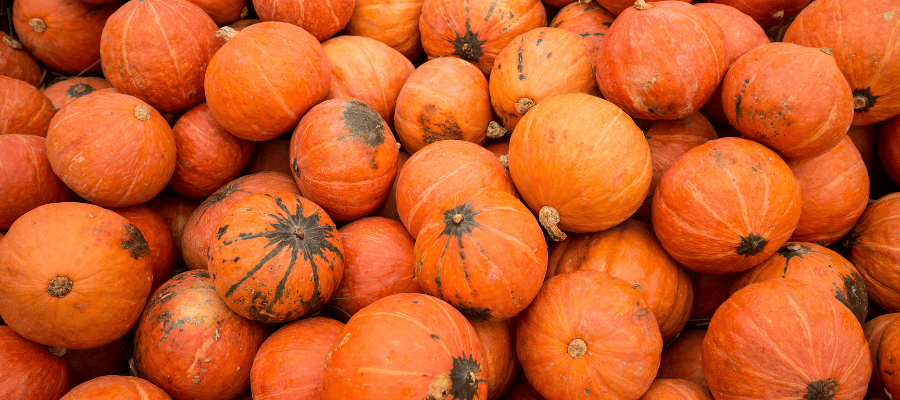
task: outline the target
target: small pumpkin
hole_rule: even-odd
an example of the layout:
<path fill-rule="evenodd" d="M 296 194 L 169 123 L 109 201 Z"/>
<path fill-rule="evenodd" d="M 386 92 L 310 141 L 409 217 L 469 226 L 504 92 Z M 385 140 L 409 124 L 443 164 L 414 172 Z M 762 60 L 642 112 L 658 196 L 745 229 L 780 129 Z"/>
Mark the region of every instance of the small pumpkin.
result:
<path fill-rule="evenodd" d="M 869 299 L 887 312 L 900 312 L 900 250 L 898 240 L 900 236 L 900 193 L 891 193 L 876 200 L 869 205 L 854 227 L 845 237 L 844 242 L 849 249 L 848 260 L 855 266 L 865 282 Z"/>
<path fill-rule="evenodd" d="M 592 44 L 596 51 L 616 16 L 594 2 L 588 1 L 575 1 L 565 6 L 558 11 L 549 24 L 550 27 L 563 29 L 577 34 L 583 39 Z"/>
<path fill-rule="evenodd" d="M 313 35 L 318 41 L 322 42 L 330 38 L 343 29 L 350 19 L 355 5 L 355 0 L 304 0 L 296 1 L 274 0 L 253 0 L 254 9 L 262 21 L 277 21 L 289 23 L 300 27 Z"/>
<path fill-rule="evenodd" d="M 60 400 L 85 400 L 101 398 L 114 398 L 124 400 L 171 400 L 172 398 L 162 389 L 148 381 L 137 377 L 127 376 L 108 375 L 96 378 L 78 385 L 64 395 Z"/>
<path fill-rule="evenodd" d="M 732 293 L 730 289 L 733 274 L 706 274 L 689 270 L 688 271 L 694 291 L 694 301 L 688 321 L 704 320 L 708 321 L 713 315 L 715 311 Z"/>
<path fill-rule="evenodd" d="M 198 6 L 209 15 L 217 26 L 222 26 L 236 23 L 239 19 L 248 17 L 249 12 L 248 7 L 250 0 L 188 0 Z"/>
<path fill-rule="evenodd" d="M 25 50 L 23 45 L 13 37 L 8 35 L 4 32 L 0 32 L 0 64 L 0 75 L 7 76 L 12 78 L 21 80 L 34 86 L 39 86 L 43 78 L 43 71 L 31 55 Z"/>
<path fill-rule="evenodd" d="M 402 148 L 398 153 L 397 166 L 397 170 L 393 184 L 387 198 L 371 215 L 392 219 L 402 223 L 401 219 L 397 210 L 396 192 L 398 184 L 400 173 L 403 167 L 410 158 L 410 154 L 405 151 Z"/>
<path fill-rule="evenodd" d="M 5 76 L 0 76 L 0 96 L 6 100 L 0 104 L 0 135 L 11 134 L 20 134 L 46 137 L 51 119 L 56 113 L 50 100 L 35 87 L 23 81 Z"/>
<path fill-rule="evenodd" d="M 104 78 L 89 76 L 83 77 L 73 77 L 64 79 L 51 84 L 41 91 L 51 102 L 55 109 L 60 109 L 65 105 L 76 99 L 91 93 L 97 90 L 111 88 L 112 86 Z"/>
<path fill-rule="evenodd" d="M 655 379 L 675 379 L 689 381 L 695 383 L 706 390 L 709 389 L 703 374 L 701 351 L 706 332 L 705 330 L 687 329 L 666 345 L 662 352 L 660 366 Z"/>
<path fill-rule="evenodd" d="M 368 37 L 379 41 L 393 48 L 411 60 L 417 60 L 422 53 L 419 28 L 419 20 L 424 0 L 355 0 L 353 11 L 345 29 L 348 35 Z"/>
<path fill-rule="evenodd" d="M 869 346 L 872 363 L 872 376 L 869 382 L 869 386 L 866 397 L 880 395 L 885 393 L 885 388 L 881 376 L 881 369 L 878 364 L 878 356 L 882 337 L 886 328 L 895 318 L 899 314 L 893 313 L 885 314 L 872 318 L 863 325 L 864 333 Z"/>
<path fill-rule="evenodd" d="M 63 357 L 52 354 L 47 347 L 28 340 L 18 334 L 9 327 L 0 325 L 0 393 L 11 399 L 56 400 L 65 394 L 70 388 L 70 378 L 71 370 L 67 361 Z"/>
<path fill-rule="evenodd" d="M 69 201 L 73 199 L 74 193 L 54 174 L 46 154 L 46 140 L 40 136 L 8 134 L 10 135 L 0 135 L 0 163 L 3 167 L 0 171 L 0 230 L 5 231 L 23 214 L 43 204 Z"/>
<path fill-rule="evenodd" d="M 515 344 L 515 330 L 518 318 L 514 317 L 501 321 L 490 322 L 488 321 L 472 323 L 482 348 L 488 389 L 487 400 L 497 399 L 507 392 L 521 373 L 521 367 L 517 358 Z"/>

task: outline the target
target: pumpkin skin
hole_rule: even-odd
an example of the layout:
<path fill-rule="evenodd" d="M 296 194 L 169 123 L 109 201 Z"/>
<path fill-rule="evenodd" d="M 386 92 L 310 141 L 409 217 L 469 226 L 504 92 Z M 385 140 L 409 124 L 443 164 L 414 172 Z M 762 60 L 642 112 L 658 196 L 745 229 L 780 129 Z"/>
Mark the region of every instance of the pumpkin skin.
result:
<path fill-rule="evenodd" d="M 254 9 L 262 21 L 277 21 L 289 23 L 300 27 L 310 33 L 320 42 L 327 40 L 344 28 L 351 17 L 355 4 L 355 0 L 304 0 L 296 1 L 274 0 L 253 0 Z"/>
<path fill-rule="evenodd" d="M 119 92 L 137 97 L 164 113 L 177 113 L 191 108 L 204 100 L 204 77 L 209 61 L 219 48 L 215 34 L 217 27 L 211 18 L 198 6 L 186 0 L 143 0 L 126 3 L 114 13 L 104 27 L 101 42 L 101 63 L 104 75 L 113 87 Z"/>
<path fill-rule="evenodd" d="M 818 156 L 832 148 L 842 139 L 852 120 L 852 97 L 849 85 L 845 81 L 832 56 L 820 50 L 789 43 L 777 42 L 758 47 L 746 53 L 731 66 L 722 84 L 722 97 L 723 107 L 730 124 L 739 130 L 743 137 L 762 143 L 787 158 L 810 158 Z"/>
<path fill-rule="evenodd" d="M 884 125 L 873 124 L 864 126 L 852 126 L 846 134 L 857 148 L 860 153 L 867 170 L 870 176 L 875 171 L 876 159 L 875 155 L 879 150 L 876 146 L 876 139 L 877 135 L 875 127 L 879 126 L 884 130 Z"/>
<path fill-rule="evenodd" d="M 801 213 L 797 227 L 792 234 L 791 240 L 798 241 L 812 242 L 823 245 L 828 245 L 836 242 L 847 234 L 868 206 L 870 191 L 870 182 L 868 173 L 859 152 L 848 137 L 844 135 L 843 139 L 833 148 L 820 156 L 809 159 L 785 159 L 801 187 Z"/>
<path fill-rule="evenodd" d="M 294 128 L 304 114 L 313 106 L 323 100 L 328 90 L 331 78 L 331 64 L 321 44 L 309 33 L 297 26 L 281 22 L 261 22 L 245 28 L 219 50 L 209 63 L 204 86 L 209 107 L 216 119 L 230 132 L 236 136 L 249 140 L 258 141 L 273 139 Z"/>
<path fill-rule="evenodd" d="M 659 366 L 662 342 L 656 320 L 640 293 L 626 282 L 599 271 L 577 271 L 556 276 L 548 280 L 530 307 L 521 314 L 516 333 L 517 354 L 528 381 L 546 398 L 551 399 L 603 397 L 613 399 L 636 399 L 649 388 Z"/>
<path fill-rule="evenodd" d="M 322 207 L 329 216 L 338 221 L 350 221 L 371 213 L 386 199 L 394 180 L 398 150 L 393 133 L 382 118 L 371 106 L 353 98 L 339 98 L 325 101 L 312 108 L 300 121 L 291 138 L 291 167 L 298 187 L 305 197 Z"/>
<path fill-rule="evenodd" d="M 505 169 L 493 153 L 476 144 L 458 140 L 443 140 L 427 145 L 411 156 L 399 174 L 396 192 L 396 208 L 401 221 L 413 237 L 417 237 L 425 219 L 436 209 L 451 196 L 464 191 L 485 187 L 495 188 L 513 193 L 514 187 L 512 182 L 506 174 Z"/>
<path fill-rule="evenodd" d="M 878 152 L 883 169 L 894 182 L 900 184 L 900 117 L 894 117 L 879 125 L 878 134 Z"/>
<path fill-rule="evenodd" d="M 173 174 L 168 186 L 181 196 L 192 199 L 205 199 L 225 184 L 237 177 L 248 162 L 257 143 L 237 137 L 230 133 L 215 119 L 206 103 L 201 103 L 184 113 L 174 125 L 172 130 L 176 146 L 177 160 Z"/>
<path fill-rule="evenodd" d="M 689 320 L 707 320 L 711 318 L 718 307 L 730 296 L 731 292 L 730 287 L 733 274 L 705 274 L 688 270 L 695 296 Z"/>
<path fill-rule="evenodd" d="M 867 398 L 885 393 L 885 389 L 883 381 L 881 377 L 881 370 L 878 364 L 878 356 L 882 337 L 886 328 L 895 318 L 898 314 L 893 313 L 889 314 L 885 314 L 872 318 L 863 325 L 864 333 L 869 346 L 873 369 L 871 380 L 870 378 L 867 394 Z"/>
<path fill-rule="evenodd" d="M 596 233 L 571 235 L 551 248 L 546 278 L 583 269 L 602 271 L 627 282 L 644 295 L 646 302 L 656 318 L 664 342 L 668 342 L 680 332 L 688 320 L 694 296 L 687 270 L 672 259 L 664 250 L 655 236 L 651 226 L 645 222 L 629 219 L 619 225 Z"/>
<path fill-rule="evenodd" d="M 0 188 L 0 231 L 6 231 L 18 217 L 41 205 L 51 203 L 71 201 L 75 194 L 54 174 L 46 155 L 46 140 L 41 137 L 30 135 L 0 135 Z"/>
<path fill-rule="evenodd" d="M 371 215 L 392 219 L 402 223 L 402 221 L 397 210 L 396 192 L 398 184 L 400 173 L 403 167 L 410 158 L 410 154 L 405 151 L 402 149 L 398 152 L 397 169 L 395 179 L 387 198 Z"/>
<path fill-rule="evenodd" d="M 109 375 L 99 377 L 83 383 L 75 387 L 59 399 L 62 400 L 85 400 L 103 398 L 112 398 L 126 400 L 171 400 L 172 398 L 165 391 L 146 380 L 131 376 L 123 376 Z"/>
<path fill-rule="evenodd" d="M 60 0 L 24 1 L 13 1 L 13 25 L 21 43 L 35 59 L 53 70 L 66 74 L 76 74 L 100 71 L 96 61 L 101 60 L 101 35 L 108 18 L 124 3 L 120 1 L 112 1 L 105 4 L 94 5 L 81 2 Z"/>
<path fill-rule="evenodd" d="M 809 4 L 811 0 L 783 0 L 771 1 L 749 0 L 716 0 L 715 3 L 717 3 L 731 6 L 750 16 L 764 29 L 768 29 L 782 23 L 788 22 Z"/>
<path fill-rule="evenodd" d="M 356 0 L 351 17 L 344 30 L 348 35 L 368 37 L 379 41 L 393 48 L 411 60 L 417 60 L 422 53 L 419 28 L 419 21 L 422 8 L 423 0 Z"/>
<path fill-rule="evenodd" d="M 255 356 L 251 372 L 251 390 L 255 399 L 264 400 L 286 399 L 311 400 L 321 399 L 325 360 L 328 352 L 337 340 L 344 324 L 333 319 L 321 317 L 311 317 L 289 323 L 276 331 L 265 340 Z"/>
<path fill-rule="evenodd" d="M 482 145 L 486 140 L 487 129 L 492 117 L 488 81 L 478 68 L 470 63 L 455 57 L 442 57 L 424 62 L 412 73 L 399 91 L 393 117 L 397 136 L 406 151 L 413 154 L 425 146 L 440 140 L 462 140 Z"/>
<path fill-rule="evenodd" d="M 679 399 L 690 400 L 711 400 L 713 399 L 708 390 L 693 382 L 676 379 L 655 379 L 652 383 L 649 389 L 637 400 L 675 400 Z"/>
<path fill-rule="evenodd" d="M 493 322 L 477 322 L 472 324 L 479 339 L 483 353 L 485 373 L 487 381 L 488 391 L 487 400 L 493 400 L 499 398 L 508 391 L 516 379 L 521 373 L 521 367 L 516 356 L 515 339 L 515 331 L 518 318 L 514 317 L 506 320 Z"/>
<path fill-rule="evenodd" d="M 886 391 L 891 394 L 900 392 L 900 379 L 897 378 L 898 372 L 896 365 L 900 354 L 900 324 L 895 317 L 884 329 L 880 341 L 877 355 L 878 359 L 877 364 L 880 370 L 879 372 Z"/>
<path fill-rule="evenodd" d="M 277 138 L 268 141 L 256 142 L 256 146 L 247 163 L 240 175 L 243 176 L 265 171 L 280 172 L 289 175 L 293 174 L 290 167 L 290 139 L 281 139 Z"/>
<path fill-rule="evenodd" d="M 209 261 L 208 254 L 210 239 L 216 231 L 219 221 L 228 210 L 237 202 L 251 194 L 270 192 L 284 192 L 299 195 L 300 193 L 293 178 L 289 175 L 277 172 L 263 172 L 255 174 L 243 176 L 228 183 L 211 195 L 196 208 L 185 223 L 181 241 L 181 247 L 185 263 L 191 269 L 207 269 Z"/>
<path fill-rule="evenodd" d="M 852 91 L 854 111 L 853 125 L 868 125 L 882 121 L 900 113 L 900 63 L 897 59 L 900 55 L 900 42 L 892 35 L 873 35 L 873 32 L 893 32 L 900 27 L 900 19 L 885 16 L 898 14 L 900 6 L 895 2 L 888 0 L 866 0 L 862 1 L 828 0 L 813 2 L 798 14 L 785 33 L 783 41 L 816 48 L 824 47 L 831 49 L 837 63 Z M 867 10 L 863 14 L 857 10 Z"/>
<path fill-rule="evenodd" d="M 374 108 L 390 127 L 392 126 L 397 98 L 404 84 L 415 69 L 411 61 L 396 50 L 377 40 L 365 37 L 344 35 L 327 40 L 322 44 L 331 64 L 331 83 L 325 99 L 333 99 L 343 97 L 350 97 L 360 100 Z"/>
<path fill-rule="evenodd" d="M 551 229 L 552 223 L 542 216 L 541 223 L 556 241 L 564 239 L 565 234 L 559 230 L 577 233 L 596 232 L 613 226 L 629 218 L 639 207 L 647 195 L 652 176 L 652 170 L 650 150 L 642 132 L 628 115 L 608 101 L 582 93 L 572 93 L 551 97 L 532 108 L 518 124 L 509 144 L 509 171 L 523 200 L 535 214 L 544 214 L 546 209 L 553 208 L 559 213 L 557 229 Z"/>
<path fill-rule="evenodd" d="M 33 86 L 39 86 L 43 77 L 43 72 L 41 68 L 30 54 L 25 50 L 23 45 L 13 37 L 8 35 L 4 32 L 0 32 L 0 67 L 0 75 L 9 77 L 23 81 Z"/>
<path fill-rule="evenodd" d="M 576 34 L 557 28 L 535 28 L 514 38 L 498 55 L 493 66 L 489 83 L 490 98 L 494 111 L 500 118 L 505 128 L 512 132 L 523 115 L 535 105 L 554 95 L 579 92 L 595 96 L 599 95 L 593 64 L 596 49 Z"/>
<path fill-rule="evenodd" d="M 217 26 L 222 26 L 235 23 L 241 18 L 245 18 L 246 10 L 250 0 L 188 0 L 192 3 L 198 6 L 209 15 Z"/>
<path fill-rule="evenodd" d="M 749 285 L 736 292 L 717 310 L 710 323 L 702 348 L 703 373 L 715 398 L 772 398 L 777 397 L 808 398 L 859 399 L 865 394 L 872 366 L 862 327 L 852 312 L 839 302 L 811 285 L 792 279 L 776 279 Z"/>
<path fill-rule="evenodd" d="M 706 332 L 705 330 L 685 330 L 676 338 L 667 344 L 662 353 L 660 366 L 655 379 L 673 379 L 691 381 L 706 390 L 709 389 L 703 374 L 701 351 Z"/>
<path fill-rule="evenodd" d="M 558 11 L 549 24 L 550 27 L 563 29 L 577 34 L 583 39 L 591 43 L 596 50 L 615 18 L 614 15 L 602 7 L 592 2 L 584 2 L 576 1 L 565 6 Z"/>
<path fill-rule="evenodd" d="M 176 145 L 172 131 L 164 117 L 146 103 L 132 96 L 113 92 L 100 91 L 73 101 L 54 116 L 47 134 L 47 155 L 54 172 L 77 194 L 87 200 L 104 207 L 122 207 L 143 203 L 157 195 L 166 185 L 174 172 L 176 161 Z"/>
<path fill-rule="evenodd" d="M 70 389 L 70 375 L 71 371 L 67 361 L 62 357 L 51 354 L 46 347 L 23 338 L 12 329 L 6 326 L 0 326 L 0 392 L 5 398 L 13 399 L 57 400 Z"/>
<path fill-rule="evenodd" d="M 165 221 L 162 217 L 147 205 L 141 204 L 132 206 L 119 208 L 107 208 L 110 210 L 126 218 L 140 230 L 149 247 L 153 282 L 151 286 L 151 293 L 173 275 L 174 265 L 174 239 Z"/>
<path fill-rule="evenodd" d="M 98 348 L 77 350 L 73 349 L 66 349 L 64 356 L 71 367 L 71 386 L 76 386 L 98 377 L 109 375 L 126 375 L 127 371 L 127 364 L 128 356 L 126 352 L 130 353 L 133 346 L 130 333 L 125 336 Z"/>
<path fill-rule="evenodd" d="M 20 134 L 46 137 L 51 120 L 55 113 L 53 106 L 49 99 L 45 96 L 35 87 L 23 81 L 5 76 L 0 76 L 0 97 L 5 100 L 0 106 L 0 135 L 11 134 Z"/>
<path fill-rule="evenodd" d="M 766 259 L 788 240 L 798 223 L 801 207 L 800 186 L 787 165 L 775 152 L 751 140 L 727 137 L 711 141 L 687 151 L 669 167 L 662 177 L 653 198 L 652 219 L 654 230 L 662 245 L 673 258 L 688 268 L 701 273 L 725 274 L 747 270 Z M 720 206 L 734 204 L 733 208 Z"/>
<path fill-rule="evenodd" d="M 547 26 L 546 10 L 540 0 L 501 0 L 489 2 L 473 2 L 457 0 L 448 1 L 424 0 L 419 23 L 422 46 L 429 59 L 445 56 L 459 57 L 476 65 L 486 76 L 490 75 L 496 57 L 515 37 L 532 29 Z"/>
<path fill-rule="evenodd" d="M 87 77 L 74 77 L 65 79 L 52 84 L 43 89 L 42 92 L 51 102 L 54 109 L 60 109 L 65 105 L 76 99 L 100 89 L 105 89 L 113 87 L 104 79 L 99 77 L 85 76 Z"/>
<path fill-rule="evenodd" d="M 597 51 L 595 75 L 601 92 L 605 98 L 617 105 L 633 117 L 650 120 L 683 118 L 699 110 L 711 97 L 728 70 L 728 56 L 725 35 L 712 18 L 692 5 L 679 1 L 658 1 L 648 5 L 642 2 L 626 9 L 616 18 L 616 22 L 607 32 Z M 691 32 L 685 37 L 674 32 Z"/>
<path fill-rule="evenodd" d="M 227 399 L 237 396 L 249 388 L 251 368 L 254 357 L 267 335 L 267 328 L 259 322 L 247 320 L 231 311 L 217 294 L 207 271 L 187 271 L 175 276 L 158 289 L 148 302 L 135 331 L 134 366 L 138 376 L 160 387 L 175 399 Z"/>
<path fill-rule="evenodd" d="M 845 244 L 850 248 L 848 259 L 857 269 L 865 282 L 869 298 L 874 303 L 888 312 L 896 312 L 900 311 L 900 267 L 900 250 L 897 246 L 900 235 L 900 193 L 891 193 L 880 198 L 868 206 L 854 228 L 850 231 L 845 239 Z"/>
<path fill-rule="evenodd" d="M 137 320 L 147 300 L 152 282 L 149 247 L 138 228 L 123 217 L 101 207 L 82 203 L 65 202 L 43 205 L 23 215 L 10 227 L 0 246 L 0 314 L 8 325 L 25 338 L 49 346 L 77 349 L 86 349 L 100 347 L 125 335 Z"/>
<path fill-rule="evenodd" d="M 422 291 L 415 277 L 414 248 L 415 242 L 403 225 L 398 221 L 382 217 L 370 216 L 358 219 L 343 226 L 338 230 L 343 249 L 344 267 L 342 279 L 328 303 L 335 312 L 336 319 L 345 322 L 362 308 L 381 298 L 398 293 L 421 293 Z"/>
<path fill-rule="evenodd" d="M 442 300 L 424 294 L 402 293 L 383 298 L 362 309 L 349 320 L 326 357 L 322 400 L 403 399 L 416 400 L 426 398 L 453 400 L 485 399 L 487 395 L 487 387 L 483 369 L 482 350 L 475 330 L 462 314 Z M 395 379 L 402 374 L 405 379 Z"/>
<path fill-rule="evenodd" d="M 165 222 L 173 238 L 174 260 L 174 265 L 181 266 L 185 265 L 181 244 L 187 222 L 193 212 L 202 203 L 178 196 L 169 196 L 160 194 L 144 204 L 148 206 L 161 216 Z"/>
<path fill-rule="evenodd" d="M 452 196 L 424 220 L 415 244 L 415 275 L 424 293 L 443 299 L 452 305 L 472 322 L 505 320 L 523 311 L 537 295 L 547 271 L 547 245 L 537 220 L 523 203 L 507 191 L 490 188 L 480 188 Z"/>

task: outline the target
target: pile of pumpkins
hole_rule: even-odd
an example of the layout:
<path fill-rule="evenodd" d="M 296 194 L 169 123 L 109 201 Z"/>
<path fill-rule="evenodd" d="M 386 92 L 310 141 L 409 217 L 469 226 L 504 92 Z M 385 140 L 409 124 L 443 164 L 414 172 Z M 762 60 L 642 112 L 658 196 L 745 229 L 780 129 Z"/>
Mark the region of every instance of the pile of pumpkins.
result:
<path fill-rule="evenodd" d="M 900 5 L 897 0 L 660 0 L 58 0 L 14 0 L 2 18 L 10 21 L 0 40 L 0 399 L 591 399 L 715 399 L 738 398 L 875 399 L 900 395 L 900 254 Z"/>

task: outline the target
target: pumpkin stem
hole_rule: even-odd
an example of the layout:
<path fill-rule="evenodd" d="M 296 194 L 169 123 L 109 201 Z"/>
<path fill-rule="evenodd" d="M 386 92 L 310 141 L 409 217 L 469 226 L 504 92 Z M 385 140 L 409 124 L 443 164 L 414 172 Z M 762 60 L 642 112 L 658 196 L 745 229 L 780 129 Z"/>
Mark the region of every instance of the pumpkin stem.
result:
<path fill-rule="evenodd" d="M 436 376 L 429 386 L 429 395 L 423 400 L 444 400 L 449 396 L 452 383 L 452 381 L 449 375 L 443 374 Z"/>
<path fill-rule="evenodd" d="M 45 32 L 47 27 L 45 23 L 45 22 L 38 18 L 34 18 L 30 20 L 29 21 L 29 25 L 36 33 L 41 34 Z"/>
<path fill-rule="evenodd" d="M 839 383 L 834 380 L 829 378 L 824 380 L 814 381 L 807 386 L 807 393 L 803 398 L 810 400 L 831 400 L 838 391 L 840 387 Z"/>
<path fill-rule="evenodd" d="M 133 357 L 128 360 L 128 364 L 131 375 L 135 377 L 140 378 L 140 376 L 137 370 L 135 361 Z"/>
<path fill-rule="evenodd" d="M 248 17 L 250 13 L 248 8 L 246 5 L 241 11 L 240 15 L 239 13 L 239 18 L 242 19 L 244 19 Z"/>
<path fill-rule="evenodd" d="M 10 36 L 4 36 L 2 40 L 4 44 L 13 49 L 19 50 L 23 49 L 23 45 L 21 43 L 14 39 Z"/>
<path fill-rule="evenodd" d="M 221 28 L 216 31 L 216 37 L 225 39 L 226 42 L 234 38 L 239 32 L 232 27 L 226 26 Z"/>
<path fill-rule="evenodd" d="M 71 290 L 73 286 L 73 282 L 68 278 L 59 276 L 52 279 L 49 284 L 47 291 L 49 295 L 56 297 L 61 298 L 67 295 Z"/>
<path fill-rule="evenodd" d="M 464 217 L 463 216 L 462 214 L 457 213 L 452 216 L 452 220 L 454 223 L 454 224 L 458 225 L 462 222 Z"/>
<path fill-rule="evenodd" d="M 803 248 L 804 247 L 797 243 L 791 243 L 786 246 L 785 246 L 788 251 L 796 252 L 802 250 Z"/>
<path fill-rule="evenodd" d="M 302 229 L 298 229 L 295 233 L 298 238 L 302 240 L 305 236 L 305 233 L 303 229 L 301 228 Z"/>
<path fill-rule="evenodd" d="M 864 109 L 866 108 L 868 104 L 868 98 L 862 95 L 856 95 L 853 99 L 854 109 L 857 110 Z"/>
<path fill-rule="evenodd" d="M 496 121 L 491 121 L 488 125 L 486 133 L 486 137 L 493 139 L 499 138 L 504 136 L 509 132 L 506 128 L 502 126 Z"/>
<path fill-rule="evenodd" d="M 55 356 L 59 357 L 63 357 L 66 353 L 68 351 L 64 348 L 60 347 L 47 346 L 48 351 Z"/>
<path fill-rule="evenodd" d="M 87 90 L 91 88 L 87 85 L 83 83 L 79 83 L 75 85 L 74 84 L 72 88 L 76 93 L 81 94 L 87 91 Z"/>
<path fill-rule="evenodd" d="M 521 115 L 525 114 L 532 108 L 537 104 L 533 100 L 529 98 L 524 97 L 520 99 L 515 103 L 515 108 L 517 112 Z M 638 0 L 641 1 L 643 0 Z"/>
<path fill-rule="evenodd" d="M 582 357 L 586 354 L 587 350 L 587 345 L 584 340 L 579 338 L 575 338 L 568 344 L 567 351 L 568 355 L 573 358 L 577 359 Z"/>
<path fill-rule="evenodd" d="M 509 167 L 508 155 L 502 155 L 498 157 L 498 158 L 502 166 L 503 165 L 508 171 Z"/>
<path fill-rule="evenodd" d="M 830 48 L 824 47 L 820 47 L 819 50 L 828 55 L 833 55 L 833 50 Z"/>
<path fill-rule="evenodd" d="M 543 227 L 547 230 L 552 240 L 558 242 L 563 240 L 566 238 L 566 234 L 556 226 L 561 221 L 559 211 L 551 206 L 543 206 L 539 212 L 539 221 Z"/>
<path fill-rule="evenodd" d="M 151 116 L 150 111 L 148 107 L 144 105 L 137 105 L 134 109 L 134 114 L 137 119 L 143 122 L 143 121 L 147 121 L 150 117 Z"/>
<path fill-rule="evenodd" d="M 652 6 L 648 4 L 643 0 L 638 0 L 634 3 L 634 7 L 638 10 L 646 10 L 652 8 Z"/>
<path fill-rule="evenodd" d="M 780 10 L 776 12 L 770 17 L 772 20 L 776 20 L 784 18 L 785 13 L 784 10 Z"/>

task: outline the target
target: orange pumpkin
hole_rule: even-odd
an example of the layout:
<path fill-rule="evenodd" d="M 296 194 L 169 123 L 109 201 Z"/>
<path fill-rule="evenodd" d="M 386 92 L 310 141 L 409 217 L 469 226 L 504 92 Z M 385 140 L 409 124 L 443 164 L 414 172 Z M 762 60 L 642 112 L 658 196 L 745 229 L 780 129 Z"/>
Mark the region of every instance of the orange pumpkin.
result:
<path fill-rule="evenodd" d="M 898 314 L 892 313 L 890 314 L 885 314 L 872 318 L 863 325 L 865 337 L 869 345 L 873 371 L 866 397 L 877 396 L 885 393 L 885 388 L 881 376 L 881 370 L 878 364 L 878 355 L 881 342 L 885 329 L 895 318 Z"/>
<path fill-rule="evenodd" d="M 63 357 L 52 354 L 46 347 L 23 338 L 12 329 L 6 326 L 0 326 L 0 393 L 10 399 L 51 400 L 57 400 L 70 389 L 70 377 L 71 371 L 67 361 Z"/>
<path fill-rule="evenodd" d="M 112 398 L 124 400 L 171 400 L 172 398 L 162 389 L 148 381 L 137 377 L 127 376 L 108 375 L 99 377 L 83 383 L 75 387 L 59 399 L 62 400 L 86 400 L 104 398 Z"/>
<path fill-rule="evenodd" d="M 52 169 L 46 154 L 46 140 L 41 137 L 30 135 L 0 135 L 0 163 L 3 167 L 0 171 L 0 231 L 6 231 L 18 217 L 43 204 L 68 201 L 73 200 L 74 194 L 55 174 Z"/>
<path fill-rule="evenodd" d="M 399 179 L 400 173 L 403 167 L 410 158 L 410 154 L 401 149 L 398 153 L 397 166 L 397 170 L 393 184 L 387 198 L 371 215 L 392 219 L 402 223 L 402 221 L 397 210 L 396 191 Z"/>
<path fill-rule="evenodd" d="M 660 366 L 655 379 L 674 379 L 690 381 L 707 390 L 709 389 L 703 374 L 701 351 L 706 332 L 705 330 L 690 329 L 682 331 L 678 336 L 666 345 L 662 352 Z"/>
<path fill-rule="evenodd" d="M 878 359 L 877 364 L 880 368 L 879 372 L 887 394 L 891 394 L 900 392 L 900 381 L 897 364 L 900 359 L 900 324 L 895 317 L 884 329 L 879 344 L 877 355 Z"/>
<path fill-rule="evenodd" d="M 577 1 L 569 4 L 559 10 L 549 24 L 550 27 L 563 29 L 577 34 L 585 40 L 592 44 L 596 50 L 615 18 L 614 15 L 602 7 L 590 1 Z"/>
<path fill-rule="evenodd" d="M 35 87 L 23 81 L 5 76 L 0 76 L 0 98 L 5 99 L 0 105 L 0 135 L 11 134 L 19 134 L 39 136 L 43 137 L 47 136 L 48 129 L 55 110 L 50 100 Z"/>
<path fill-rule="evenodd" d="M 502 321 L 488 322 L 477 322 L 472 324 L 479 339 L 483 352 L 485 373 L 487 381 L 488 391 L 487 400 L 498 399 L 509 390 L 515 380 L 521 373 L 521 367 L 517 358 L 515 344 L 515 329 L 518 318 L 514 317 Z"/>
<path fill-rule="evenodd" d="M 241 18 L 246 18 L 249 13 L 247 6 L 251 2 L 248 0 L 188 0 L 198 6 L 209 15 L 217 26 L 222 26 L 234 23 Z"/>
<path fill-rule="evenodd" d="M 862 126 L 852 126 L 846 134 L 858 150 L 870 176 L 875 171 L 876 159 L 875 155 L 879 150 L 876 146 L 876 138 L 877 134 L 875 129 L 879 124 Z"/>
<path fill-rule="evenodd" d="M 43 71 L 31 55 L 25 50 L 23 45 L 13 37 L 8 35 L 4 32 L 0 32 L 0 67 L 0 75 L 7 76 L 12 78 L 21 80 L 34 86 L 39 86 L 43 78 Z"/>
<path fill-rule="evenodd" d="M 896 183 L 900 184 L 900 115 L 879 124 L 878 135 L 877 137 L 878 143 L 877 147 L 882 167 L 889 177 Z"/>
<path fill-rule="evenodd" d="M 714 400 L 708 390 L 693 382 L 679 379 L 655 379 L 648 390 L 637 400 L 676 400 L 680 399 L 687 400 Z"/>
<path fill-rule="evenodd" d="M 767 29 L 771 28 L 783 23 L 788 23 L 810 3 L 810 0 L 772 0 L 768 1 L 756 0 L 717 0 L 714 2 L 731 6 L 751 16 L 762 28 Z"/>
<path fill-rule="evenodd" d="M 327 40 L 343 29 L 351 17 L 355 4 L 355 0 L 301 0 L 297 1 L 275 0 L 253 0 L 254 9 L 262 21 L 277 21 L 289 23 L 300 27 L 310 33 L 320 42 Z"/>
<path fill-rule="evenodd" d="M 199 201 L 192 200 L 177 196 L 170 196 L 161 194 L 144 203 L 160 215 L 165 222 L 173 238 L 174 258 L 174 265 L 179 266 L 184 266 L 185 264 L 182 248 L 182 237 L 184 236 L 185 228 L 187 222 L 194 210 L 200 205 Z"/>
<path fill-rule="evenodd" d="M 149 247 L 153 282 L 151 286 L 151 293 L 173 275 L 174 265 L 174 253 L 173 236 L 162 217 L 147 205 L 141 204 L 132 206 L 108 209 L 126 218 L 140 230 Z"/>
<path fill-rule="evenodd" d="M 509 143 L 509 170 L 516 187 L 525 202 L 556 241 L 564 240 L 566 231 L 578 233 L 596 232 L 613 226 L 629 218 L 639 207 L 647 195 L 652 176 L 650 150 L 642 132 L 628 115 L 608 101 L 582 93 L 570 93 L 548 98 L 528 112 L 518 125 Z"/>
<path fill-rule="evenodd" d="M 411 60 L 417 60 L 422 53 L 422 46 L 420 41 L 419 20 L 424 0 L 355 0 L 353 11 L 345 29 L 348 35 L 368 37 L 379 41 L 393 48 Z"/>
<path fill-rule="evenodd" d="M 871 301 L 888 312 L 900 312 L 900 251 L 897 245 L 900 234 L 900 193 L 891 193 L 880 198 L 868 206 L 854 227 L 843 240 L 849 249 L 848 259 L 857 269 L 864 281 Z"/>
<path fill-rule="evenodd" d="M 76 99 L 100 89 L 105 89 L 113 87 L 105 79 L 98 77 L 87 76 L 83 77 L 75 77 L 63 79 L 48 86 L 41 91 L 51 102 L 54 108 L 59 109 L 65 105 Z"/>

